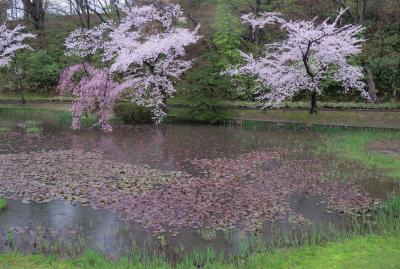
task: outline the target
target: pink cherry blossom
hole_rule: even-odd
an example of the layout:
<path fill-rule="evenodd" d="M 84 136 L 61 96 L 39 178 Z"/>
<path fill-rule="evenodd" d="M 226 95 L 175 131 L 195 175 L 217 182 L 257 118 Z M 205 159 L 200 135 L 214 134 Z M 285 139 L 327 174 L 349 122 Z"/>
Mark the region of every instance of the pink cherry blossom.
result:
<path fill-rule="evenodd" d="M 73 105 L 71 110 L 73 114 L 72 125 L 72 129 L 79 129 L 81 116 L 88 112 L 93 113 L 96 117 L 102 129 L 107 132 L 112 131 L 111 125 L 108 120 L 112 112 L 115 101 L 119 96 L 118 84 L 114 82 L 112 74 L 106 69 L 96 69 L 86 63 L 71 66 L 64 70 L 60 80 L 59 89 L 62 95 L 72 95 L 78 97 L 78 99 Z M 78 75 L 83 76 L 81 79 L 77 79 Z"/>
<path fill-rule="evenodd" d="M 256 31 L 257 29 L 261 29 L 268 25 L 279 23 L 281 24 L 285 22 L 282 18 L 283 14 L 275 12 L 265 12 L 258 15 L 257 17 L 256 15 L 252 13 L 246 14 L 241 17 L 243 23 L 248 23 L 251 27 L 253 31 Z"/>
<path fill-rule="evenodd" d="M 339 20 L 346 10 L 342 10 L 334 21 L 327 19 L 320 24 L 316 24 L 316 19 L 309 21 L 284 21 L 278 13 L 265 13 L 257 18 L 251 14 L 243 16 L 244 21 L 255 27 L 263 27 L 268 24 L 279 24 L 282 30 L 287 32 L 287 40 L 267 45 L 263 56 L 256 59 L 251 54 L 241 53 L 247 64 L 227 71 L 230 75 L 243 74 L 250 75 L 257 78 L 259 85 L 256 90 L 258 94 L 258 100 L 264 102 L 266 107 L 277 106 L 283 101 L 291 98 L 301 91 L 306 90 L 316 94 L 321 94 L 321 84 L 328 79 L 340 82 L 346 91 L 355 89 L 364 97 L 368 98 L 363 80 L 364 76 L 360 67 L 349 65 L 348 59 L 361 53 L 362 45 L 364 41 L 360 36 L 365 28 L 353 25 L 338 26 Z"/>
<path fill-rule="evenodd" d="M 199 41 L 198 28 L 191 30 L 181 26 L 185 21 L 180 5 L 168 5 L 163 8 L 157 8 L 151 4 L 146 6 L 122 8 L 125 15 L 121 22 L 117 23 L 110 21 L 92 29 L 79 29 L 71 33 L 65 43 L 67 55 L 75 55 L 81 57 L 93 56 L 97 53 L 101 55 L 108 74 L 117 74 L 123 79 L 118 85 L 114 83 L 115 91 L 111 96 L 123 94 L 130 98 L 132 102 L 151 108 L 154 120 L 159 124 L 166 115 L 166 99 L 173 96 L 176 91 L 173 83 L 180 78 L 182 74 L 190 68 L 192 61 L 183 58 L 186 54 L 186 47 Z M 78 94 L 81 104 L 87 104 L 87 94 Z M 108 110 L 117 99 L 107 100 L 107 105 L 104 109 Z M 80 115 L 81 106 L 74 107 L 75 115 Z M 61 84 L 60 89 L 67 88 Z M 100 104 L 99 111 L 104 108 Z M 96 96 L 90 95 L 91 100 Z M 109 81 L 104 77 L 104 82 Z M 103 94 L 104 90 L 97 93 Z"/>
<path fill-rule="evenodd" d="M 31 34 L 22 32 L 24 27 L 19 25 L 12 30 L 8 29 L 6 25 L 0 25 L 0 68 L 9 66 L 13 60 L 18 50 L 27 49 L 33 49 L 28 45 L 22 43 L 28 38 L 34 38 L 35 36 Z"/>
<path fill-rule="evenodd" d="M 65 40 L 65 44 L 66 50 L 65 54 L 68 56 L 76 55 L 74 56 L 84 57 L 96 54 L 96 52 L 104 47 L 105 38 L 107 31 L 112 29 L 111 22 L 112 24 L 111 20 L 109 23 L 104 23 L 96 27 L 90 28 L 92 29 L 87 29 L 79 28 L 74 31 L 70 33 L 69 37 Z"/>

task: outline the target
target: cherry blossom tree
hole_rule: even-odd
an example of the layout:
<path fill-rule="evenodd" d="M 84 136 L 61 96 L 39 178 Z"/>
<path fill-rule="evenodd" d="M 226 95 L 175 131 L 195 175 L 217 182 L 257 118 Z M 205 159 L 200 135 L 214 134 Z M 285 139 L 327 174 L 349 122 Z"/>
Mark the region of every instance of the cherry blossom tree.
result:
<path fill-rule="evenodd" d="M 6 25 L 0 25 L 0 68 L 7 67 L 11 65 L 16 55 L 16 52 L 23 49 L 32 49 L 30 46 L 23 43 L 27 38 L 34 38 L 35 36 L 31 34 L 22 32 L 24 27 L 19 25 L 13 29 L 8 29 Z"/>
<path fill-rule="evenodd" d="M 345 91 L 356 90 L 364 97 L 368 98 L 363 77 L 362 68 L 348 64 L 348 58 L 360 54 L 364 40 L 360 36 L 364 28 L 360 26 L 348 25 L 340 27 L 337 23 L 347 10 L 342 10 L 335 20 L 328 19 L 317 25 L 316 19 L 309 21 L 287 21 L 282 18 L 282 14 L 276 13 L 264 13 L 257 17 L 251 14 L 242 17 L 243 21 L 254 27 L 264 27 L 269 24 L 279 24 L 282 30 L 288 34 L 286 40 L 267 45 L 264 54 L 256 59 L 252 54 L 241 53 L 247 64 L 227 71 L 232 75 L 244 74 L 256 77 L 260 86 L 255 90 L 258 94 L 258 100 L 265 103 L 265 107 L 278 106 L 283 101 L 291 98 L 303 90 L 311 93 L 311 113 L 317 113 L 317 95 L 321 94 L 323 82 L 331 80 L 341 83 Z"/>
<path fill-rule="evenodd" d="M 25 103 L 25 100 L 23 94 L 20 76 L 20 71 L 18 68 L 15 58 L 17 52 L 24 49 L 28 49 L 33 50 L 30 46 L 24 43 L 25 40 L 29 38 L 34 38 L 35 36 L 29 33 L 23 33 L 24 27 L 19 25 L 13 29 L 8 29 L 6 25 L 2 24 L 0 27 L 0 68 L 11 67 L 13 68 L 15 75 L 17 81 L 18 89 L 21 95 L 22 102 Z"/>
<path fill-rule="evenodd" d="M 166 115 L 166 100 L 175 94 L 174 82 L 180 78 L 191 66 L 192 61 L 184 59 L 186 52 L 184 48 L 199 41 L 198 28 L 191 30 L 184 27 L 185 18 L 179 5 L 168 5 L 163 8 L 157 8 L 152 5 L 137 7 L 122 7 L 122 11 L 125 15 L 120 23 L 108 22 L 91 29 L 79 29 L 75 31 L 66 39 L 66 55 L 76 55 L 87 59 L 99 52 L 106 67 L 103 71 L 109 74 L 103 77 L 103 83 L 96 82 L 96 86 L 107 85 L 112 82 L 114 86 L 95 92 L 90 95 L 80 93 L 87 92 L 87 89 L 73 91 L 80 99 L 80 105 L 72 108 L 74 115 L 78 116 L 85 105 L 94 104 L 89 100 L 102 99 L 105 92 L 111 90 L 111 100 L 107 100 L 107 105 L 103 107 L 101 102 L 93 108 L 100 111 L 104 109 L 108 110 L 121 94 L 134 102 L 152 109 L 154 120 L 159 124 Z M 68 73 L 61 79 L 60 88 L 62 92 L 71 93 L 71 91 L 64 91 L 65 85 L 69 85 L 70 72 L 82 70 L 76 67 L 65 71 Z M 111 80 L 113 74 L 121 78 L 117 84 Z M 85 86 L 78 83 L 73 87 L 81 87 Z M 96 98 L 93 94 L 102 95 Z M 64 83 L 64 78 L 67 78 L 67 83 Z M 94 76 L 89 74 L 89 78 Z"/>
<path fill-rule="evenodd" d="M 112 129 L 108 119 L 112 113 L 114 104 L 120 93 L 118 88 L 119 84 L 113 81 L 113 75 L 106 69 L 97 69 L 86 63 L 81 64 L 76 64 L 65 69 L 61 77 L 59 88 L 62 95 L 72 95 L 78 97 L 78 99 L 73 105 L 71 109 L 73 113 L 72 126 L 73 129 L 79 129 L 81 116 L 87 113 L 92 113 L 96 116 L 98 123 L 104 131 L 108 132 L 112 131 Z M 81 77 L 78 81 L 77 76 Z"/>
<path fill-rule="evenodd" d="M 191 61 L 181 59 L 186 53 L 184 48 L 197 42 L 199 38 L 197 34 L 197 28 L 193 31 L 176 25 L 186 21 L 180 6 L 176 5 L 171 5 L 167 6 L 163 9 L 158 9 L 151 5 L 147 6 L 122 9 L 127 15 L 122 21 L 110 34 L 110 41 L 106 43 L 104 56 L 106 60 L 112 60 L 111 71 L 125 74 L 124 81 L 120 87 L 124 89 L 130 89 L 129 94 L 133 101 L 141 105 L 152 108 L 155 121 L 159 123 L 166 116 L 166 99 L 174 95 L 175 91 L 173 83 L 173 79 L 179 79 L 183 73 L 191 67 Z"/>

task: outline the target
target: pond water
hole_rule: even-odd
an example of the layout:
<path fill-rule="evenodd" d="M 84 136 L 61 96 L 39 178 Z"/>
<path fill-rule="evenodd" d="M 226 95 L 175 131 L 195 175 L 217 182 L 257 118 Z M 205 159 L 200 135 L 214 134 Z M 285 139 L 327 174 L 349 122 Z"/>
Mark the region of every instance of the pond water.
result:
<path fill-rule="evenodd" d="M 397 182 L 385 177 L 378 171 L 372 171 L 356 163 L 339 161 L 341 156 L 316 155 L 316 149 L 323 145 L 323 133 L 306 129 L 268 128 L 251 129 L 234 126 L 211 126 L 172 124 L 164 126 L 141 125 L 137 126 L 118 126 L 109 135 L 95 129 L 72 131 L 66 126 L 64 112 L 23 110 L 19 112 L 0 113 L 0 194 L 8 199 L 8 206 L 0 212 L 0 241 L 3 252 L 17 249 L 27 252 L 44 251 L 77 254 L 87 248 L 97 249 L 111 257 L 120 257 L 136 247 L 148 252 L 162 250 L 172 259 L 194 248 L 205 249 L 210 247 L 227 252 L 235 252 L 244 235 L 258 233 L 267 241 L 272 237 L 272 226 L 285 227 L 300 225 L 344 225 L 343 215 L 348 212 L 360 212 L 379 199 L 383 199 L 400 188 Z"/>

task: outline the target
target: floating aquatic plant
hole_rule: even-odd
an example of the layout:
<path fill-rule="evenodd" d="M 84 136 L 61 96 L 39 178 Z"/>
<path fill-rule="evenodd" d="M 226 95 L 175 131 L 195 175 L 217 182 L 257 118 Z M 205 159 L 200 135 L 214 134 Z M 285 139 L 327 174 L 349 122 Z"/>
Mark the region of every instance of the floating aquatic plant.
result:
<path fill-rule="evenodd" d="M 7 207 L 7 200 L 3 198 L 0 197 L 0 210 L 1 210 Z"/>

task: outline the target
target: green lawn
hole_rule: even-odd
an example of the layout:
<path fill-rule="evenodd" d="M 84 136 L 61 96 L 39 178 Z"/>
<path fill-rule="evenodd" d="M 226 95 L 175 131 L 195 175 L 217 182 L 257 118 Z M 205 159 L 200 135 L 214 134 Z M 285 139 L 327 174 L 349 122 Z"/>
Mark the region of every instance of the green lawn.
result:
<path fill-rule="evenodd" d="M 387 269 L 391 268 L 395 269 L 400 268 L 400 238 L 391 236 L 365 236 L 346 240 L 341 242 L 336 242 L 321 246 L 310 246 L 293 249 L 286 249 L 278 250 L 268 254 L 256 254 L 251 256 L 247 259 L 239 260 L 229 264 L 218 259 L 214 260 L 210 259 L 197 267 L 192 258 L 185 262 L 178 264 L 174 267 L 166 263 L 161 261 L 149 263 L 134 262 L 124 259 L 114 262 L 110 261 L 95 253 L 90 252 L 79 258 L 75 259 L 63 259 L 55 257 L 47 257 L 39 255 L 33 256 L 24 256 L 17 254 L 12 254 L 0 255 L 0 268 L 5 269 L 87 269 L 97 268 L 99 269 L 156 268 L 179 268 L 183 269 L 198 268 L 206 268 L 215 269 L 224 268 L 273 269 L 331 269 Z"/>
<path fill-rule="evenodd" d="M 390 109 L 400 109 L 400 102 L 385 102 L 381 103 L 355 102 L 333 102 L 320 101 L 318 104 L 318 108 L 323 109 L 383 109 L 381 110 Z M 261 109 L 263 105 L 258 102 L 241 101 L 227 100 L 222 100 L 218 102 L 222 109 L 223 108 L 234 108 Z M 298 102 L 288 101 L 282 103 L 281 108 L 300 109 L 304 109 L 308 110 L 310 107 L 310 102 L 306 101 Z M 183 96 L 177 96 L 168 100 L 168 104 L 171 106 L 183 106 L 187 105 L 189 101 Z"/>
<path fill-rule="evenodd" d="M 370 111 L 350 111 L 346 110 L 338 111 L 321 111 L 314 115 L 309 114 L 308 111 L 290 110 L 268 110 L 264 112 L 260 110 L 233 110 L 234 118 L 242 120 L 250 120 L 272 122 L 286 122 L 293 123 L 316 124 L 326 125 L 343 126 L 366 127 L 400 129 L 400 112 Z"/>
<path fill-rule="evenodd" d="M 400 109 L 400 102 L 388 102 L 373 104 L 375 103 L 361 102 L 322 102 L 318 102 L 318 108 L 323 109 L 378 109 L 382 110 L 391 109 Z M 253 108 L 261 108 L 262 104 L 256 102 L 234 101 L 223 101 L 222 104 L 228 106 L 234 107 Z M 300 109 L 304 109 L 308 110 L 310 107 L 310 102 L 295 102 L 289 101 L 283 103 L 281 107 L 283 108 Z"/>
<path fill-rule="evenodd" d="M 41 103 L 28 103 L 24 105 L 22 104 L 0 104 L 0 111 L 2 108 L 9 109 L 19 109 L 21 110 L 28 109 L 41 110 L 39 109 L 48 110 L 60 110 L 69 111 L 71 107 L 71 104 L 67 103 L 49 102 L 45 102 Z"/>
<path fill-rule="evenodd" d="M 366 102 L 319 102 L 317 106 L 321 109 L 384 109 L 400 109 L 400 102 L 388 102 L 375 104 Z M 74 100 L 74 97 L 62 97 L 55 94 L 51 94 L 30 92 L 24 92 L 24 97 L 27 102 L 32 101 L 47 101 L 51 102 L 68 101 Z M 262 104 L 258 102 L 239 101 L 229 100 L 223 100 L 219 102 L 221 107 L 221 108 L 234 109 L 244 108 L 251 109 L 261 109 Z M 282 108 L 310 109 L 310 102 L 295 102 L 290 101 L 282 103 Z M 21 100 L 20 95 L 13 92 L 0 92 L 0 101 L 17 101 Z M 183 96 L 177 96 L 168 100 L 168 105 L 173 106 L 186 106 L 189 101 Z"/>
<path fill-rule="evenodd" d="M 47 101 L 51 102 L 70 101 L 74 99 L 75 98 L 69 97 L 63 97 L 53 94 L 49 94 L 30 92 L 24 92 L 24 98 L 27 102 L 32 101 Z M 19 101 L 21 100 L 21 96 L 19 94 L 7 92 L 0 92 L 0 101 Z"/>
<path fill-rule="evenodd" d="M 248 264 L 247 268 L 296 268 L 309 269 L 318 268 L 357 269 L 355 268 L 369 269 L 400 268 L 400 239 L 392 237 L 367 236 L 369 237 L 361 237 L 349 240 L 339 243 L 331 243 L 326 246 L 306 247 L 290 251 L 279 251 L 270 256 L 264 255 L 258 255 L 251 258 Z"/>
<path fill-rule="evenodd" d="M 365 131 L 332 129 L 334 130 L 323 134 L 324 142 L 319 146 L 318 151 L 321 153 L 328 152 L 340 156 L 342 161 L 354 161 L 359 162 L 370 168 L 384 169 L 388 176 L 391 176 L 397 179 L 400 179 L 400 131 L 363 130 Z"/>

